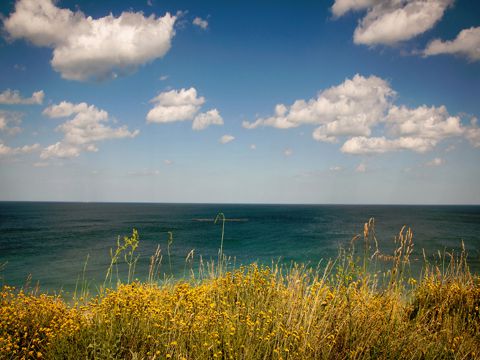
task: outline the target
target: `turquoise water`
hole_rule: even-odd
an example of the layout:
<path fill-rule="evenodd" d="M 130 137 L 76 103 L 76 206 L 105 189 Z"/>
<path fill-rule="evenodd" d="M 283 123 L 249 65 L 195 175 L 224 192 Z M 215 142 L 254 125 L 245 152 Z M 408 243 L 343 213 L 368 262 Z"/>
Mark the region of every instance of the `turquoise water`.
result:
<path fill-rule="evenodd" d="M 164 256 L 161 271 L 171 274 L 167 254 L 167 232 L 172 231 L 174 238 L 171 253 L 172 273 L 178 277 L 183 275 L 185 270 L 185 257 L 194 248 L 196 265 L 201 254 L 204 259 L 216 258 L 220 244 L 221 226 L 212 224 L 217 212 L 223 212 L 229 220 L 225 226 L 224 253 L 236 257 L 237 264 L 255 261 L 271 264 L 272 260 L 286 262 L 308 262 L 312 264 L 336 256 L 339 246 L 346 246 L 354 235 L 362 231 L 364 222 L 374 216 L 381 247 L 385 252 L 393 250 L 393 237 L 404 224 L 412 227 L 415 235 L 414 267 L 420 266 L 422 247 L 429 255 L 445 249 L 459 249 L 463 239 L 470 258 L 472 271 L 480 272 L 480 206 L 419 206 L 327 205 L 241 205 L 207 204 L 61 203 L 18 202 L 0 202 L 0 264 L 7 263 L 0 273 L 1 282 L 22 287 L 31 274 L 30 284 L 39 283 L 42 289 L 71 291 L 74 287 L 89 255 L 85 277 L 95 283 L 102 282 L 109 264 L 109 249 L 115 246 L 117 236 L 131 234 L 132 228 L 137 228 L 140 234 L 139 260 L 135 276 L 144 280 L 148 271 L 149 258 L 160 244 Z"/>

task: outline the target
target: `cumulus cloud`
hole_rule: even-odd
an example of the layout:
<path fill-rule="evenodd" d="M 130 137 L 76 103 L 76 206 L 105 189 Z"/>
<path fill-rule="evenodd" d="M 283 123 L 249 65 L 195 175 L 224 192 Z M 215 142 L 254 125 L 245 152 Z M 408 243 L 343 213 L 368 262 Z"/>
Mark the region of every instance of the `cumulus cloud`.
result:
<path fill-rule="evenodd" d="M 365 77 L 357 74 L 351 79 L 346 79 L 343 83 L 320 92 L 317 97 L 309 100 L 298 100 L 288 107 L 283 104 L 276 105 L 274 115 L 266 118 L 260 118 L 253 122 L 244 121 L 243 126 L 249 130 L 261 126 L 270 126 L 282 129 L 297 127 L 303 124 L 318 125 L 313 134 L 314 139 L 319 141 L 336 142 L 338 136 L 370 135 L 372 126 L 379 122 L 388 108 L 395 93 L 390 87 L 387 81 L 375 76 Z"/>
<path fill-rule="evenodd" d="M 213 125 L 223 125 L 224 123 L 222 118 L 219 113 L 217 109 L 213 109 L 211 110 L 210 110 L 205 113 L 198 114 L 194 119 L 192 125 L 192 129 L 197 130 L 202 130 L 207 128 L 208 126 Z"/>
<path fill-rule="evenodd" d="M 25 39 L 38 46 L 50 47 L 54 50 L 51 64 L 56 72 L 60 72 L 62 77 L 66 79 L 83 81 L 91 78 L 102 79 L 115 77 L 119 73 L 131 72 L 138 66 L 162 57 L 167 53 L 170 48 L 172 39 L 175 34 L 174 27 L 176 17 L 167 13 L 162 17 L 157 17 L 153 15 L 146 17 L 140 12 L 123 12 L 118 18 L 111 15 L 95 19 L 80 12 L 57 7 L 52 0 L 19 0 L 15 6 L 15 10 L 4 22 L 4 27 L 12 39 Z"/>
<path fill-rule="evenodd" d="M 444 41 L 437 39 L 430 42 L 424 51 L 424 56 L 429 56 L 443 54 L 452 54 L 466 57 L 469 61 L 480 61 L 480 27 L 471 27 L 471 28 L 462 30 L 453 41 Z"/>
<path fill-rule="evenodd" d="M 445 106 L 431 106 L 423 105 L 413 108 L 393 104 L 396 93 L 385 80 L 374 76 L 366 77 L 357 74 L 351 79 L 347 79 L 343 83 L 320 92 L 317 97 L 309 100 L 297 100 L 290 107 L 283 104 L 276 105 L 273 116 L 258 119 L 252 122 L 244 121 L 243 126 L 248 129 L 253 129 L 263 125 L 283 129 L 293 128 L 303 125 L 315 125 L 312 135 L 316 141 L 335 143 L 341 138 L 346 140 L 341 147 L 342 152 L 352 154 L 379 154 L 392 151 L 409 150 L 421 153 L 431 150 L 444 139 L 461 136 L 465 136 L 474 144 L 480 144 L 480 132 L 474 123 L 468 128 L 462 125 L 460 117 L 450 115 Z"/>
<path fill-rule="evenodd" d="M 55 158 L 67 158 L 78 157 L 82 151 L 96 152 L 98 149 L 96 144 L 101 141 L 111 139 L 132 138 L 138 135 L 139 131 L 137 130 L 130 132 L 126 126 L 115 128 L 108 126 L 109 116 L 107 112 L 85 103 L 74 104 L 64 101 L 58 104 L 50 106 L 43 111 L 43 114 L 51 118 L 71 118 L 57 127 L 56 131 L 63 133 L 64 136 L 62 140 L 43 149 L 41 156 L 42 159 Z"/>
<path fill-rule="evenodd" d="M 234 136 L 226 134 L 227 135 L 223 135 L 219 140 L 220 143 L 222 144 L 226 144 L 234 140 L 235 138 Z"/>
<path fill-rule="evenodd" d="M 202 130 L 211 125 L 223 125 L 223 120 L 216 108 L 203 113 L 198 113 L 205 102 L 205 97 L 199 97 L 195 88 L 192 87 L 188 89 L 172 90 L 161 93 L 150 101 L 154 106 L 148 113 L 146 118 L 148 123 L 167 123 L 181 121 L 193 121 L 192 125 L 192 129 L 197 130 Z"/>
<path fill-rule="evenodd" d="M 445 160 L 437 157 L 426 163 L 425 165 L 429 167 L 437 167 L 443 165 L 445 162 Z"/>
<path fill-rule="evenodd" d="M 15 155 L 31 153 L 36 151 L 40 148 L 40 144 L 26 145 L 22 147 L 15 147 L 13 148 L 6 145 L 2 143 L 0 143 L 0 157 L 7 157 Z"/>
<path fill-rule="evenodd" d="M 42 104 L 44 98 L 44 94 L 43 90 L 38 91 L 34 92 L 30 98 L 22 98 L 18 90 L 12 90 L 8 89 L 0 93 L 0 104 L 16 105 L 17 104 L 25 105 Z"/>
<path fill-rule="evenodd" d="M 290 148 L 286 148 L 283 152 L 283 153 L 285 157 L 289 157 L 293 154 L 293 150 Z"/>
<path fill-rule="evenodd" d="M 332 7 L 333 14 L 338 17 L 343 15 L 350 11 L 367 10 L 366 14 L 359 22 L 354 32 L 354 40 L 355 44 L 374 45 L 380 44 L 387 45 L 393 45 L 399 42 L 408 40 L 425 32 L 430 29 L 442 18 L 445 11 L 453 2 L 453 0 L 341 0 L 336 0 Z"/>
<path fill-rule="evenodd" d="M 192 23 L 197 26 L 204 30 L 206 30 L 208 27 L 208 21 L 203 19 L 199 17 L 195 17 Z"/>
<path fill-rule="evenodd" d="M 256 144 L 251 144 L 250 147 L 251 150 L 256 150 Z"/>
<path fill-rule="evenodd" d="M 22 121 L 22 114 L 17 112 L 6 111 L 0 110 L 0 133 L 4 133 L 8 135 L 16 135 L 22 131 L 21 125 Z"/>

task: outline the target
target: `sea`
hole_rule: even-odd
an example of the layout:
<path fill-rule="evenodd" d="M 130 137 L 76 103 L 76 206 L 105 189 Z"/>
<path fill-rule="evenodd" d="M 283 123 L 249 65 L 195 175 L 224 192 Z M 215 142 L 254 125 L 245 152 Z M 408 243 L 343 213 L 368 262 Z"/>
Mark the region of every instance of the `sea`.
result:
<path fill-rule="evenodd" d="M 255 262 L 266 265 L 281 264 L 286 267 L 301 263 L 320 267 L 330 259 L 336 258 L 341 248 L 347 250 L 355 234 L 362 234 L 364 223 L 374 217 L 376 234 L 382 254 L 392 253 L 396 246 L 394 240 L 403 226 L 411 228 L 414 235 L 414 251 L 411 257 L 412 274 L 419 275 L 425 260 L 436 261 L 445 254 L 460 253 L 463 243 L 468 255 L 470 269 L 477 274 L 480 270 L 480 206 L 340 205 L 196 204 L 22 202 L 0 202 L 0 283 L 18 287 L 37 287 L 44 291 L 70 293 L 82 283 L 94 288 L 103 284 L 111 261 L 111 250 L 115 250 L 117 243 L 137 229 L 140 240 L 133 257 L 138 257 L 134 277 L 140 280 L 147 278 L 151 258 L 160 247 L 161 263 L 158 272 L 158 279 L 183 279 L 196 274 L 201 265 L 217 259 L 223 236 L 223 252 L 229 259 L 230 267 L 245 265 Z M 120 268 L 119 277 L 125 276 L 124 269 Z"/>

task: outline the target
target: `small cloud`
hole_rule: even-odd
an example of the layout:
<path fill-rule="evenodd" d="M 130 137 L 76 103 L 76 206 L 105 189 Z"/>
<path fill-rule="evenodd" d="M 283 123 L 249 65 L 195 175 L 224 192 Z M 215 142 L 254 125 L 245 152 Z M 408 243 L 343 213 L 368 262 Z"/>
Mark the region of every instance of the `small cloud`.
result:
<path fill-rule="evenodd" d="M 151 7 L 153 6 L 153 1 L 151 0 L 147 0 L 147 5 Z"/>
<path fill-rule="evenodd" d="M 293 150 L 290 148 L 286 148 L 283 153 L 285 155 L 283 156 L 289 157 L 293 154 Z"/>
<path fill-rule="evenodd" d="M 250 147 L 251 150 L 256 150 L 256 144 L 251 144 Z"/>
<path fill-rule="evenodd" d="M 192 129 L 195 130 L 203 130 L 207 128 L 208 126 L 213 125 L 222 125 L 224 124 L 223 119 L 217 109 L 212 109 L 208 111 L 207 112 L 196 115 L 193 121 L 192 125 Z"/>
<path fill-rule="evenodd" d="M 0 110 L 0 133 L 4 133 L 8 135 L 13 136 L 21 132 L 22 130 L 21 126 L 23 113 L 17 113 L 19 112 L 4 111 Z"/>
<path fill-rule="evenodd" d="M 379 44 L 388 45 L 392 46 L 396 44 L 413 38 L 424 33 L 435 26 L 435 25 L 442 17 L 447 8 L 452 5 L 453 0 L 406 1 L 352 0 L 335 0 L 331 9 L 334 16 L 337 18 L 342 16 L 349 12 L 358 11 L 366 11 L 366 15 L 359 21 L 355 30 L 353 40 L 355 44 L 361 44 L 372 46 Z"/>
<path fill-rule="evenodd" d="M 168 166 L 173 164 L 173 161 L 168 159 L 166 159 L 165 161 L 164 159 L 164 164 Z"/>
<path fill-rule="evenodd" d="M 42 104 L 45 95 L 43 90 L 38 91 L 34 92 L 30 98 L 22 98 L 18 90 L 12 90 L 8 89 L 0 93 L 0 104 L 13 105 L 34 105 L 34 104 L 38 105 Z"/>
<path fill-rule="evenodd" d="M 146 117 L 148 123 L 168 123 L 182 121 L 192 121 L 192 130 L 203 130 L 212 125 L 223 125 L 223 120 L 217 108 L 211 109 L 206 112 L 199 113 L 206 100 L 203 96 L 198 96 L 196 89 L 192 87 L 188 89 L 183 88 L 179 90 L 171 90 L 160 93 L 150 101 L 154 106 L 148 113 Z"/>
<path fill-rule="evenodd" d="M 443 165 L 445 162 L 445 160 L 437 157 L 426 163 L 425 165 L 429 167 L 435 167 Z"/>
<path fill-rule="evenodd" d="M 222 144 L 226 144 L 234 140 L 235 138 L 234 136 L 226 134 L 227 135 L 223 135 L 219 140 L 220 143 Z"/>
<path fill-rule="evenodd" d="M 197 26 L 204 30 L 206 30 L 208 26 L 208 21 L 203 19 L 199 17 L 195 17 L 195 18 L 192 23 Z"/>
<path fill-rule="evenodd" d="M 159 77 L 160 82 L 161 81 L 164 81 L 168 79 L 169 77 L 169 75 L 163 75 Z"/>
<path fill-rule="evenodd" d="M 129 176 L 135 176 L 142 177 L 155 176 L 160 175 L 160 171 L 159 170 L 155 170 L 143 169 L 144 170 L 136 171 L 131 171 L 126 174 Z"/>
<path fill-rule="evenodd" d="M 355 171 L 361 173 L 365 173 L 367 169 L 367 167 L 365 163 L 361 163 L 356 167 Z"/>
<path fill-rule="evenodd" d="M 455 145 L 451 144 L 453 145 L 449 145 L 445 150 L 445 152 L 450 152 L 454 150 L 455 150 L 456 146 L 455 148 Z"/>
<path fill-rule="evenodd" d="M 50 164 L 47 162 L 35 162 L 33 165 L 34 167 L 39 168 L 47 167 Z"/>
<path fill-rule="evenodd" d="M 338 172 L 344 169 L 340 166 L 333 166 L 328 169 L 333 172 Z"/>
<path fill-rule="evenodd" d="M 99 151 L 96 145 L 100 141 L 127 138 L 134 138 L 139 134 L 139 130 L 130 131 L 126 126 L 115 127 L 110 127 L 108 123 L 111 118 L 107 112 L 92 105 L 85 103 L 74 104 L 69 102 L 64 101 L 58 104 L 50 106 L 43 111 L 44 115 L 51 118 L 68 118 L 68 120 L 56 127 L 56 131 L 64 134 L 63 139 L 44 148 L 40 156 L 42 159 L 57 158 L 69 158 L 78 157 L 82 151 L 93 152 Z"/>
<path fill-rule="evenodd" d="M 480 61 L 480 27 L 470 27 L 472 28 L 462 30 L 454 40 L 444 41 L 437 39 L 430 42 L 424 52 L 424 56 L 430 56 L 444 54 L 449 54 L 463 56 L 472 62 L 476 61 Z"/>
<path fill-rule="evenodd" d="M 21 147 L 12 148 L 2 143 L 0 143 L 0 158 L 4 158 L 16 155 L 31 153 L 36 151 L 39 150 L 40 146 L 38 143 L 30 145 L 26 145 Z"/>
<path fill-rule="evenodd" d="M 21 64 L 15 64 L 13 67 L 15 70 L 24 72 L 25 70 L 26 72 L 26 66 Z"/>

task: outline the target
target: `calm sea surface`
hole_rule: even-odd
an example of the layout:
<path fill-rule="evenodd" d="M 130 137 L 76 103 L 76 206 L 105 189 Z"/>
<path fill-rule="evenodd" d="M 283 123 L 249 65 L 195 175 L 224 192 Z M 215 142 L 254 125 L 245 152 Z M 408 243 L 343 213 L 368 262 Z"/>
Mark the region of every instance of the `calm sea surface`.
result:
<path fill-rule="evenodd" d="M 172 231 L 174 239 L 171 251 L 172 274 L 182 276 L 185 270 L 185 257 L 193 248 L 195 265 L 201 254 L 206 260 L 216 257 L 220 244 L 221 226 L 212 224 L 217 212 L 223 212 L 229 221 L 225 225 L 224 253 L 236 257 L 237 265 L 256 261 L 270 265 L 272 261 L 317 263 L 321 260 L 336 256 L 339 246 L 347 246 L 352 236 L 362 231 L 364 222 L 374 216 L 381 248 L 386 252 L 393 250 L 393 238 L 403 225 L 411 226 L 415 235 L 414 267 L 421 263 L 422 249 L 428 254 L 460 248 L 462 239 L 469 254 L 471 270 L 480 272 L 480 206 L 420 206 L 324 205 L 251 205 L 197 204 L 67 203 L 0 202 L 0 265 L 6 263 L 0 271 L 0 282 L 22 287 L 30 275 L 32 284 L 39 283 L 43 289 L 72 291 L 81 273 L 86 259 L 89 255 L 85 276 L 93 282 L 102 283 L 110 261 L 109 250 L 116 245 L 117 236 L 129 235 L 135 226 L 140 234 L 139 259 L 135 276 L 144 280 L 148 270 L 149 258 L 160 244 L 164 258 L 161 272 L 171 273 L 167 253 L 168 232 Z"/>

